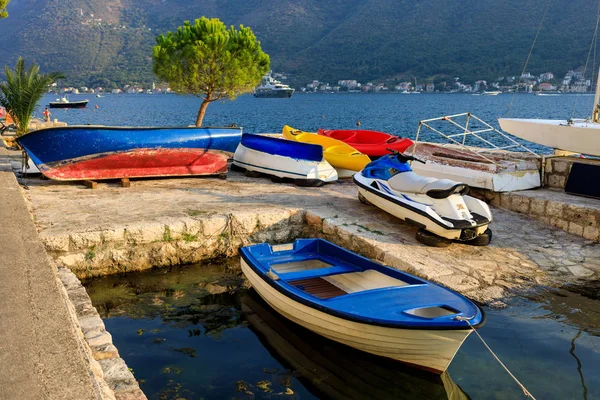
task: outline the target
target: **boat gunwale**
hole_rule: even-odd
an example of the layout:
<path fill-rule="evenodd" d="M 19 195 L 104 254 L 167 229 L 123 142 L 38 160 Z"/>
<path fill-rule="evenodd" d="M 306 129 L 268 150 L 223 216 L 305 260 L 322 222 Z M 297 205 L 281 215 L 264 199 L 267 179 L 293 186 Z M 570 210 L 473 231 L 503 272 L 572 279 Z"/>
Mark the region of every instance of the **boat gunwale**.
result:
<path fill-rule="evenodd" d="M 268 278 L 265 273 L 256 266 L 252 259 L 253 257 L 246 248 L 240 248 L 239 252 L 240 256 L 249 267 L 265 282 L 282 294 L 299 303 L 316 310 L 342 319 L 363 324 L 400 329 L 423 330 L 468 330 L 472 328 L 478 328 L 484 325 L 486 321 L 486 314 L 480 305 L 465 296 L 458 293 L 450 289 L 426 280 L 414 276 L 403 271 L 397 271 L 419 280 L 424 281 L 428 284 L 436 286 L 457 296 L 465 299 L 472 303 L 481 314 L 481 318 L 480 322 L 474 325 L 467 323 L 463 326 L 445 326 L 437 325 L 433 322 L 429 325 L 424 325 L 418 326 L 412 325 L 408 325 L 404 322 L 376 320 L 367 317 L 363 317 L 333 309 L 302 297 L 273 280 Z M 369 263 L 376 265 L 375 263 L 357 254 L 341 248 L 343 250 L 365 260 Z M 334 244 L 332 245 L 340 247 Z"/>
<path fill-rule="evenodd" d="M 68 126 L 60 126 L 48 127 L 31 131 L 21 136 L 23 136 L 40 133 L 41 132 L 56 130 L 76 130 L 91 129 L 114 130 L 131 130 L 135 131 L 144 130 L 166 130 L 175 129 L 179 130 L 184 129 L 188 130 L 201 129 L 217 129 L 242 131 L 242 127 L 231 127 L 209 126 L 203 126 L 199 127 L 191 126 L 116 126 L 94 125 L 70 125 Z"/>

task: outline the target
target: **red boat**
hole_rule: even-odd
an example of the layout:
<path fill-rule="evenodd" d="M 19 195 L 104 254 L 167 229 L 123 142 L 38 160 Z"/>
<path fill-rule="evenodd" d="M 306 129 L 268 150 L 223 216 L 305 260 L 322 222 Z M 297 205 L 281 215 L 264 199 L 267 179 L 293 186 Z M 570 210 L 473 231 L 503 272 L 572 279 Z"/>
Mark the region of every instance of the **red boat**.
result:
<path fill-rule="evenodd" d="M 414 143 L 411 139 L 396 136 L 382 132 L 367 130 L 329 130 L 319 129 L 318 134 L 324 136 L 330 137 L 344 142 L 356 149 L 358 151 L 371 157 L 379 157 L 390 153 L 387 149 L 397 150 L 395 151 L 403 152 Z"/>

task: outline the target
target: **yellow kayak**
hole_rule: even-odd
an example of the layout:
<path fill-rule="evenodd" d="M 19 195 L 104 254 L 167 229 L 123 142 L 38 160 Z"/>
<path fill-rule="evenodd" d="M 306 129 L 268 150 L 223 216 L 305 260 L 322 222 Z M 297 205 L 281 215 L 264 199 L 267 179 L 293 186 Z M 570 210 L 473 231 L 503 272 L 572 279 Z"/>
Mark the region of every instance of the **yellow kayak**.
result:
<path fill-rule="evenodd" d="M 334 167 L 338 170 L 338 174 L 339 178 L 350 177 L 357 171 L 361 171 L 371 160 L 368 156 L 359 152 L 349 145 L 339 140 L 332 138 L 298 130 L 286 125 L 282 129 L 283 138 L 311 144 L 318 144 L 322 146 L 324 150 L 324 158 Z"/>

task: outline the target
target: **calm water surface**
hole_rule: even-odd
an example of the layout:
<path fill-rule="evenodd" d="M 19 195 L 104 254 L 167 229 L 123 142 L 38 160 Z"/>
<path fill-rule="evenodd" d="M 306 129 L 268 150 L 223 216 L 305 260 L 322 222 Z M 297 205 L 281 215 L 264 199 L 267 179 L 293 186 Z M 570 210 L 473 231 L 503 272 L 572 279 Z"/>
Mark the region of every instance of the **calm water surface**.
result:
<path fill-rule="evenodd" d="M 119 352 L 140 382 L 141 387 L 150 399 L 290 398 L 295 399 L 332 398 L 447 399 L 524 399 L 523 394 L 483 346 L 475 335 L 471 335 L 461 348 L 446 374 L 440 377 L 360 352 L 327 340 L 285 320 L 260 300 L 254 291 L 242 287 L 243 279 L 236 270 L 238 259 L 229 262 L 162 269 L 96 279 L 85 283 L 94 304 L 101 314 Z M 562 290 L 548 290 L 515 299 L 503 310 L 486 309 L 489 320 L 479 332 L 499 356 L 538 399 L 600 399 L 600 288 L 596 287 L 585 293 L 592 298 Z"/>
<path fill-rule="evenodd" d="M 414 95 L 392 94 L 298 94 L 289 99 L 258 99 L 246 94 L 233 101 L 216 102 L 209 105 L 204 122 L 208 126 L 224 126 L 235 124 L 244 128 L 244 132 L 281 132 L 283 125 L 287 124 L 302 130 L 314 131 L 320 128 L 350 129 L 356 127 L 356 121 L 360 120 L 362 129 L 379 130 L 414 139 L 419 120 L 466 112 L 470 112 L 496 127 L 498 117 L 567 119 L 571 117 L 584 118 L 591 114 L 593 95 L 564 94 L 557 96 L 537 96 L 525 94 L 512 95 L 507 93 L 496 96 L 482 96 L 467 94 L 428 94 Z M 200 104 L 200 99 L 192 96 L 166 95 L 113 95 L 109 94 L 97 99 L 94 95 L 70 95 L 70 100 L 90 99 L 86 109 L 52 109 L 52 117 L 71 124 L 97 124 L 123 126 L 180 126 L 193 124 Z M 40 106 L 56 99 L 56 95 L 46 95 Z M 424 139 L 435 140 L 436 135 L 426 134 Z M 42 107 L 35 114 L 41 118 Z M 508 110 L 512 100 L 513 104 L 509 115 Z"/>

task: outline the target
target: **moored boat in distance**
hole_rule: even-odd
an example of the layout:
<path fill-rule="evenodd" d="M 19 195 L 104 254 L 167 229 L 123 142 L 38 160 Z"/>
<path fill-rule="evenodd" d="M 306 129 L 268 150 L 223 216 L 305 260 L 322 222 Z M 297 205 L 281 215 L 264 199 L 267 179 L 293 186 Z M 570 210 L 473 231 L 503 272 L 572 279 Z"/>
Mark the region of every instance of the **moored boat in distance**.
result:
<path fill-rule="evenodd" d="M 243 134 L 241 141 L 235 152 L 232 167 L 263 174 L 282 179 L 293 179 L 296 184 L 302 186 L 320 186 L 328 182 L 336 181 L 338 177 L 336 170 L 323 158 L 323 148 L 319 145 L 298 142 L 269 136 L 250 134 Z"/>
<path fill-rule="evenodd" d="M 300 142 L 321 145 L 324 151 L 323 153 L 325 160 L 329 162 L 338 172 L 338 178 L 349 178 L 357 172 L 361 170 L 371 161 L 368 156 L 359 152 L 349 145 L 339 140 L 295 129 L 285 124 L 282 130 L 282 134 L 284 138 Z"/>
<path fill-rule="evenodd" d="M 339 140 L 346 143 L 360 152 L 370 157 L 378 157 L 391 153 L 388 149 L 403 152 L 414 143 L 412 140 L 392 135 L 387 133 L 375 131 L 358 129 L 344 130 L 331 130 L 319 129 L 317 134 Z"/>
<path fill-rule="evenodd" d="M 242 133 L 241 128 L 199 127 L 121 127 L 99 126 L 70 126 L 35 130 L 16 139 L 43 174 L 51 179 L 67 181 L 74 180 L 94 180 L 148 177 L 164 177 L 173 176 L 227 174 L 227 161 L 240 141 Z"/>
<path fill-rule="evenodd" d="M 295 90 L 288 85 L 284 84 L 279 81 L 275 80 L 271 75 L 271 70 L 268 74 L 264 75 L 259 86 L 255 88 L 254 97 L 263 98 L 290 98 Z"/>
<path fill-rule="evenodd" d="M 54 102 L 49 102 L 48 105 L 51 108 L 85 108 L 89 102 L 86 98 L 86 100 L 74 101 L 70 101 L 65 97 L 64 96 Z"/>
<path fill-rule="evenodd" d="M 476 328 L 484 324 L 484 312 L 475 304 L 459 294 L 435 284 L 395 269 L 376 263 L 322 239 L 298 239 L 291 245 L 272 246 L 266 243 L 240 248 L 242 271 L 260 296 L 273 308 L 286 318 L 322 336 L 366 352 L 404 362 L 438 373 L 445 371 L 463 342 L 472 331 L 471 326 Z"/>
<path fill-rule="evenodd" d="M 484 91 L 480 94 L 490 96 L 494 96 L 498 95 L 502 93 L 501 91 Z"/>

